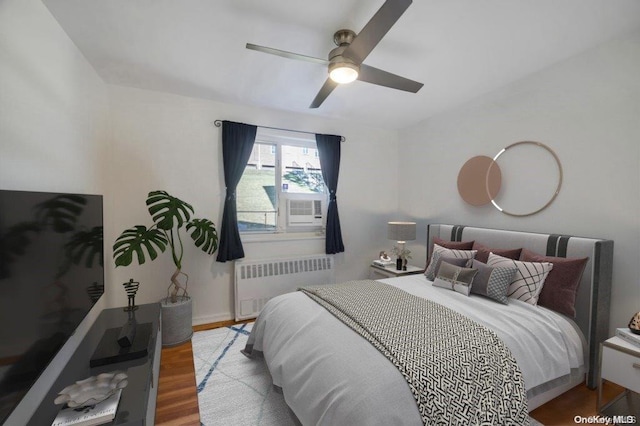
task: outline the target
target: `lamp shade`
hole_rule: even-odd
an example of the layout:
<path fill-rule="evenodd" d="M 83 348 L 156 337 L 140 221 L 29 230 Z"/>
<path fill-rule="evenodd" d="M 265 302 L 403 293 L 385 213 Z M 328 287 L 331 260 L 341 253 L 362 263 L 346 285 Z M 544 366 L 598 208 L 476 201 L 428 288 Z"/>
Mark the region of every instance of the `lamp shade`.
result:
<path fill-rule="evenodd" d="M 400 242 L 408 241 L 416 239 L 416 222 L 388 222 L 388 239 L 393 240 Z"/>

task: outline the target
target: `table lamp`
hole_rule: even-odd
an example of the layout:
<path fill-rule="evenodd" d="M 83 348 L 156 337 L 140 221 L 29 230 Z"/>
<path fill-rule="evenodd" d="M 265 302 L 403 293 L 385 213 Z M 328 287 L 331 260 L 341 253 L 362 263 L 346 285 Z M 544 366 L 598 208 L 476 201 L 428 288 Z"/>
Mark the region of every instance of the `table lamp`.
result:
<path fill-rule="evenodd" d="M 397 241 L 398 245 L 398 258 L 396 264 L 396 269 L 400 271 L 403 267 L 403 262 L 405 255 L 405 242 L 416 239 L 416 222 L 388 222 L 388 239 Z"/>

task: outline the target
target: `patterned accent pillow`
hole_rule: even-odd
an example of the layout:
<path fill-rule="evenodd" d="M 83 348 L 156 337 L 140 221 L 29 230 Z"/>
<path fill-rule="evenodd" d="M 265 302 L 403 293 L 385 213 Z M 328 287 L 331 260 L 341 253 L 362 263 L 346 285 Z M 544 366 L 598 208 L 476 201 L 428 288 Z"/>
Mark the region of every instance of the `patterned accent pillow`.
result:
<path fill-rule="evenodd" d="M 510 249 L 502 249 L 492 248 L 488 247 L 476 242 L 474 242 L 472 249 L 478 251 L 478 252 L 475 258 L 476 259 L 486 264 L 488 261 L 489 254 L 493 253 L 497 255 L 511 259 L 519 260 L 521 254 L 522 248 Z"/>
<path fill-rule="evenodd" d="M 433 269 L 433 278 L 429 279 L 433 281 L 437 275 L 441 266 L 442 262 L 447 262 L 453 265 L 463 267 L 469 267 L 469 259 L 463 258 L 458 258 L 451 256 L 444 255 L 439 252 L 433 255 L 432 262 L 435 265 Z M 430 275 L 426 277 L 429 278 L 431 276 L 431 272 L 429 272 Z M 425 275 L 427 275 L 427 271 L 425 271 Z"/>
<path fill-rule="evenodd" d="M 553 269 L 549 274 L 539 295 L 538 305 L 548 308 L 572 318 L 576 317 L 575 302 L 582 275 L 589 258 L 566 258 L 547 256 L 543 256 L 523 248 L 520 258 L 521 261 L 535 262 L 548 262 L 554 265 Z"/>
<path fill-rule="evenodd" d="M 441 247 L 449 249 L 464 250 L 470 250 L 473 248 L 474 242 L 473 240 L 460 242 L 443 240 L 443 239 L 434 236 L 434 248 L 436 244 Z M 427 261 L 427 267 L 429 262 L 433 255 L 433 248 L 432 251 L 429 255 Z"/>
<path fill-rule="evenodd" d="M 478 272 L 478 270 L 470 268 L 466 268 L 450 264 L 449 262 L 443 261 L 440 266 L 438 273 L 433 283 L 433 286 L 445 288 L 458 292 L 467 296 L 469 296 L 474 278 Z"/>
<path fill-rule="evenodd" d="M 514 275 L 517 270 L 517 267 L 491 267 L 475 259 L 473 261 L 472 268 L 477 269 L 479 273 L 474 277 L 473 285 L 471 289 L 471 293 L 481 295 L 492 299 L 503 304 L 508 304 L 507 291 Z"/>
<path fill-rule="evenodd" d="M 553 269 L 553 264 L 546 262 L 524 262 L 517 260 L 510 259 L 490 253 L 488 261 L 488 265 L 494 267 L 508 267 L 512 268 L 515 266 L 517 270 L 514 275 L 507 291 L 507 297 L 517 299 L 536 306 L 538 298 L 548 274 Z"/>
<path fill-rule="evenodd" d="M 469 266 L 469 260 L 474 258 L 477 252 L 473 250 L 466 250 L 448 249 L 435 244 L 431 260 L 425 271 L 425 275 L 428 280 L 432 281 L 434 280 L 440 264 L 440 257 L 444 256 L 467 260 L 464 266 Z"/>

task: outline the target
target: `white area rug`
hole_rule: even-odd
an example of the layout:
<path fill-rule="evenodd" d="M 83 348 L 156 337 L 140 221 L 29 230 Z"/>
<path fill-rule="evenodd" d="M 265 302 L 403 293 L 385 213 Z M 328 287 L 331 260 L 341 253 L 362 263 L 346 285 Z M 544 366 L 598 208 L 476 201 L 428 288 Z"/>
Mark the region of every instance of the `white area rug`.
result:
<path fill-rule="evenodd" d="M 192 341 L 201 423 L 206 426 L 217 425 L 231 426 L 240 425 L 282 426 L 294 425 L 282 395 L 274 389 L 270 376 L 263 359 L 249 359 L 239 352 L 244 348 L 253 324 L 251 323 L 193 333 Z"/>

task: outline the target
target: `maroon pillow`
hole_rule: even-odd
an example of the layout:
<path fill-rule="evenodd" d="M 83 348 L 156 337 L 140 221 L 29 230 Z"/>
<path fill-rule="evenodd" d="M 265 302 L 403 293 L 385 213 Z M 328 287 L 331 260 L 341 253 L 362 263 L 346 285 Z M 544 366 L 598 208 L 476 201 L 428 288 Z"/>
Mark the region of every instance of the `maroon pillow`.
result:
<path fill-rule="evenodd" d="M 443 240 L 437 237 L 434 238 L 434 243 L 440 246 L 448 249 L 465 250 L 471 250 L 474 244 L 474 240 L 470 241 L 459 242 L 449 241 Z"/>
<path fill-rule="evenodd" d="M 474 245 L 474 241 L 465 241 L 461 242 L 449 241 L 441 239 L 437 237 L 434 237 L 434 243 L 444 248 L 450 249 L 461 250 L 471 250 L 473 245 Z M 429 265 L 431 258 L 432 252 L 429 252 L 425 268 Z"/>
<path fill-rule="evenodd" d="M 491 248 L 483 245 L 479 243 L 475 242 L 472 249 L 477 251 L 475 259 L 479 261 L 484 263 L 488 263 L 489 253 L 493 253 L 500 256 L 511 259 L 516 260 L 520 259 L 522 248 L 510 249 L 503 249 Z"/>
<path fill-rule="evenodd" d="M 520 258 L 521 261 L 548 262 L 553 263 L 553 268 L 549 273 L 546 279 L 538 300 L 537 304 L 543 306 L 570 317 L 574 318 L 576 314 L 575 307 L 576 296 L 580 283 L 582 275 L 589 258 L 567 258 L 547 256 L 543 256 L 523 248 Z"/>

